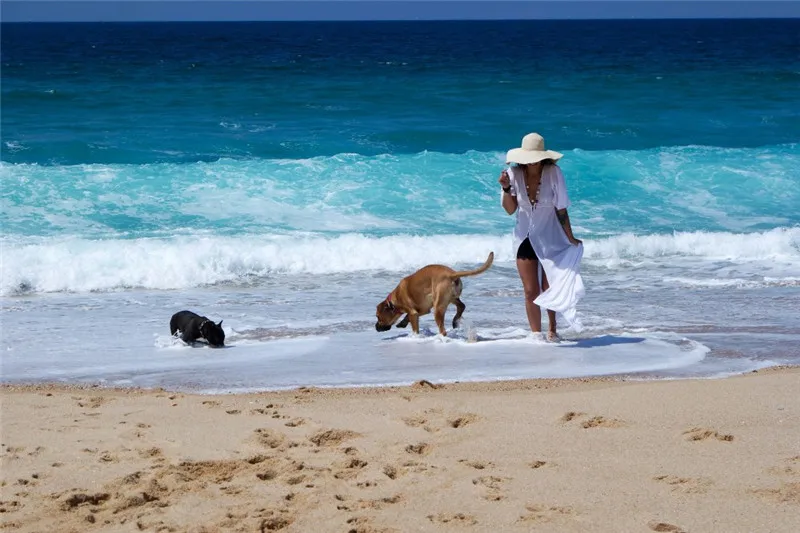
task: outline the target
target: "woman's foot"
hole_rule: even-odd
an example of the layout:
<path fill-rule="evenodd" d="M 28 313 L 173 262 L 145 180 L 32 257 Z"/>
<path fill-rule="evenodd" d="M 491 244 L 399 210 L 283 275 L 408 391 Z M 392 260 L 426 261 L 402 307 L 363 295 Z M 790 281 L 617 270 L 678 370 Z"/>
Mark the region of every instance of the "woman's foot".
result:
<path fill-rule="evenodd" d="M 543 332 L 539 331 L 531 331 L 528 335 L 528 337 L 537 341 L 541 341 L 545 339 Z"/>
<path fill-rule="evenodd" d="M 561 337 L 554 331 L 548 331 L 546 338 L 547 341 L 553 343 L 557 343 L 561 341 Z"/>

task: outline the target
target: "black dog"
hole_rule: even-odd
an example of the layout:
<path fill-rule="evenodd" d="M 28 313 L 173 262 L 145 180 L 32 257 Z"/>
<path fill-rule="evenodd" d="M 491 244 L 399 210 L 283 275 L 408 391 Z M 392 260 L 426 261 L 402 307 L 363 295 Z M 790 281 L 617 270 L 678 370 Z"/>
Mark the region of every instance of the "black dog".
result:
<path fill-rule="evenodd" d="M 191 343 L 200 338 L 205 339 L 211 347 L 224 347 L 224 342 L 225 334 L 221 326 L 222 321 L 216 324 L 206 317 L 197 314 L 191 311 L 185 310 L 176 313 L 171 317 L 170 324 L 170 330 L 173 337 L 177 331 L 181 332 L 180 338 L 187 343 Z"/>

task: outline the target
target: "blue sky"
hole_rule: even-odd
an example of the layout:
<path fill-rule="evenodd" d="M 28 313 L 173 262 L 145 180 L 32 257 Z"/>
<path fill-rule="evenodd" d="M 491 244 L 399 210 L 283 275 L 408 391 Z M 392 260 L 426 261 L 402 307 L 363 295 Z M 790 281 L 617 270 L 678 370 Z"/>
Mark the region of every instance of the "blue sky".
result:
<path fill-rule="evenodd" d="M 800 0 L 715 0 L 697 1 L 675 0 L 501 0 L 494 1 L 476 0 L 286 0 L 279 1 L 249 0 L 218 1 L 176 0 L 163 1 L 151 0 L 2 0 L 0 15 L 3 22 L 37 21 L 57 22 L 61 21 L 246 20 L 321 20 L 506 19 L 521 18 L 526 19 L 681 18 L 800 18 Z"/>

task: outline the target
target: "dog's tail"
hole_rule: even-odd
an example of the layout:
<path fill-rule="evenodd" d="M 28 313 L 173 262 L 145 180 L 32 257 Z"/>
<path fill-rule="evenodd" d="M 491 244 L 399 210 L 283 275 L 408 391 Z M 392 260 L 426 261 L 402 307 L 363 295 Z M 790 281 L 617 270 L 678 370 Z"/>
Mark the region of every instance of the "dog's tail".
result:
<path fill-rule="evenodd" d="M 458 271 L 451 274 L 451 278 L 457 278 L 477 275 L 484 272 L 492 265 L 494 257 L 494 253 L 490 252 L 485 262 L 482 266 L 478 268 L 473 270 L 463 271 Z"/>

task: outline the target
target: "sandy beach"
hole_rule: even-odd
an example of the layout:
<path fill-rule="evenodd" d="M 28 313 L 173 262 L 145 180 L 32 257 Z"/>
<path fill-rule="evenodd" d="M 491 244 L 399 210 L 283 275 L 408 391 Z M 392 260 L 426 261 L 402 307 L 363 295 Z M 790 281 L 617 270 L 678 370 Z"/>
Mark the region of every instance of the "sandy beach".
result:
<path fill-rule="evenodd" d="M 2 488 L 0 529 L 11 531 L 295 532 L 526 531 L 795 532 L 800 520 L 800 369 L 783 367 L 725 379 L 639 382 L 609 379 L 553 380 L 435 385 L 423 381 L 409 387 L 329 390 L 304 388 L 274 393 L 208 396 L 156 391 L 49 386 L 3 387 L 2 392 Z"/>

